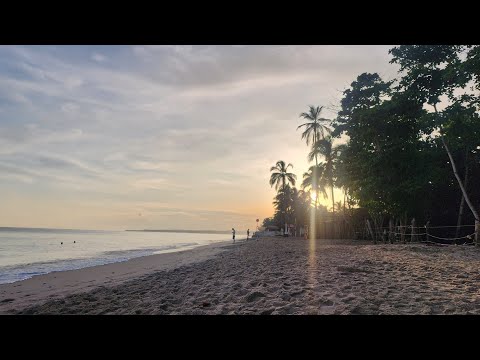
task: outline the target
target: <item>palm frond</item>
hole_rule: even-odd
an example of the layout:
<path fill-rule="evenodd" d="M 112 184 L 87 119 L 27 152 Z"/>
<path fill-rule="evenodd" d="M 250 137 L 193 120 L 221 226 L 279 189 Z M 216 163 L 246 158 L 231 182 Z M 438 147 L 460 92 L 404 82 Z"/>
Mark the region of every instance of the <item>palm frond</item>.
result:
<path fill-rule="evenodd" d="M 286 176 L 289 182 L 293 185 L 295 185 L 296 177 L 296 175 L 291 173 L 287 173 L 289 174 L 286 174 Z"/>
<path fill-rule="evenodd" d="M 302 113 L 298 116 L 309 120 L 313 120 L 312 116 L 311 115 L 311 114 L 303 112 L 304 113 Z"/>

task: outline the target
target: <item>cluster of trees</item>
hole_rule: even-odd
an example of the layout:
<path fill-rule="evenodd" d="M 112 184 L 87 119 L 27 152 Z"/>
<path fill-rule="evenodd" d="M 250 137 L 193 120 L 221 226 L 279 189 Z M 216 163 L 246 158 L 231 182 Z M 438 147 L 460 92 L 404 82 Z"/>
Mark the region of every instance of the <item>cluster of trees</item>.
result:
<path fill-rule="evenodd" d="M 303 130 L 301 137 L 310 148 L 308 155 L 308 160 L 315 163 L 303 175 L 300 191 L 295 187 L 296 175 L 288 171 L 292 164 L 286 165 L 283 160 L 279 160 L 275 166 L 271 167 L 270 185 L 275 187 L 277 194 L 273 202 L 275 210 L 274 217 L 265 219 L 263 225 L 275 225 L 283 228 L 284 224 L 293 224 L 300 226 L 310 223 L 312 218 L 317 219 L 328 214 L 327 208 L 319 204 L 319 193 L 328 198 L 327 189 L 331 190 L 332 213 L 336 212 L 334 207 L 341 208 L 341 202 L 335 204 L 334 196 L 335 178 L 336 174 L 335 169 L 338 156 L 342 146 L 333 146 L 331 134 L 332 130 L 327 124 L 331 124 L 331 120 L 319 117 L 323 108 L 310 106 L 308 112 L 301 113 L 300 117 L 306 121 L 296 128 Z"/>
<path fill-rule="evenodd" d="M 298 190 L 295 186 L 295 182 L 296 176 L 292 173 L 288 173 L 284 161 L 278 161 L 276 166 L 272 167 L 273 171 L 270 182 L 277 189 L 277 193 L 274 199 L 273 203 L 275 211 L 274 216 L 263 220 L 263 227 L 273 225 L 283 229 L 285 223 L 291 224 L 295 224 L 299 227 L 309 224 L 310 220 L 311 212 L 314 208 L 316 202 L 312 199 L 310 191 L 306 191 L 302 189 Z M 322 215 L 328 214 L 327 207 L 317 204 L 317 212 Z"/>
<path fill-rule="evenodd" d="M 386 81 L 375 73 L 360 74 L 343 93 L 337 117 L 331 121 L 320 117 L 321 107 L 310 107 L 309 112 L 300 114 L 307 122 L 299 127 L 304 129 L 302 136 L 310 146 L 309 160 L 316 163 L 304 174 L 301 191 L 294 190 L 295 176 L 288 172 L 288 167 L 275 169 L 274 173 L 287 172 L 288 176 L 272 176 L 271 185 L 279 184 L 279 191 L 274 203 L 276 211 L 275 219 L 282 222 L 294 216 L 305 218 L 309 208 L 318 207 L 318 193 L 328 196 L 326 189 L 331 189 L 332 216 L 339 207 L 335 205 L 333 187 L 342 188 L 348 204 L 365 209 L 379 227 L 389 218 L 403 225 L 415 217 L 419 225 L 428 222 L 439 224 L 472 223 L 479 220 L 480 187 L 476 186 L 480 175 L 480 46 L 440 45 L 406 45 L 393 48 L 389 51 L 392 57 L 391 62 L 400 65 L 398 78 Z M 313 207 L 307 197 L 314 193 Z M 334 146 L 333 139 L 342 145 Z M 296 204 L 300 203 L 298 214 Z"/>

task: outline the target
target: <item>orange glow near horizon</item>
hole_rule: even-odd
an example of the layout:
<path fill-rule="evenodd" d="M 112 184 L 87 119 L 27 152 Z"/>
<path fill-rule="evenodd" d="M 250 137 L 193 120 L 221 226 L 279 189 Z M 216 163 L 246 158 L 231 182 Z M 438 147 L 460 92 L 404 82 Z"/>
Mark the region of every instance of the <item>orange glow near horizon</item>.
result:
<path fill-rule="evenodd" d="M 0 226 L 98 230 L 153 229 L 218 230 L 251 230 L 276 213 L 272 201 L 278 192 L 270 184 L 271 168 L 279 159 L 294 165 L 287 170 L 297 176 L 296 189 L 300 190 L 304 174 L 316 162 L 308 160 L 309 148 L 297 127 L 305 121 L 298 114 L 308 110 L 308 105 L 325 106 L 321 117 L 335 119 L 342 95 L 333 91 L 347 85 L 362 72 L 380 73 L 395 77 L 398 69 L 390 63 L 389 45 L 339 45 L 185 46 L 181 45 L 141 46 L 76 46 L 10 45 L 0 47 L 0 67 L 0 91 L 10 95 L 0 105 L 0 187 L 2 194 L 0 205 Z M 311 193 L 313 204 L 330 209 L 332 205 L 331 192 L 328 188 L 329 198 Z M 340 189 L 333 189 L 336 201 L 345 198 Z M 349 136 L 343 135 L 333 143 L 339 145 L 347 141 Z M 38 91 L 46 96 L 35 96 Z"/>

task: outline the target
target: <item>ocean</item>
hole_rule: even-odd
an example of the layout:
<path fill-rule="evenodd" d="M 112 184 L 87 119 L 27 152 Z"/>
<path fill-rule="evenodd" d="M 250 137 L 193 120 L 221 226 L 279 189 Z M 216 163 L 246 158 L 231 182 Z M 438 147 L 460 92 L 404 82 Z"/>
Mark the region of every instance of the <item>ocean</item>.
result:
<path fill-rule="evenodd" d="M 58 271 L 71 270 L 124 261 L 137 257 L 190 249 L 200 246 L 230 240 L 232 235 L 226 234 L 187 233 L 163 232 L 117 231 L 73 230 L 45 229 L 0 228 L 0 284 L 10 283 L 27 279 L 37 275 Z"/>

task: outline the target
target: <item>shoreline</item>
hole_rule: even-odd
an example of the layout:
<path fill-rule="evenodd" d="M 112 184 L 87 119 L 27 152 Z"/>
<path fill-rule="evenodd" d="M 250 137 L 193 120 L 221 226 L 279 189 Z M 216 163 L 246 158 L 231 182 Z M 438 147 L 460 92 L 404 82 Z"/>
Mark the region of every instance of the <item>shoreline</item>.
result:
<path fill-rule="evenodd" d="M 240 315 L 244 314 L 267 315 L 351 315 L 355 314 L 384 315 L 480 314 L 480 251 L 476 248 L 459 246 L 441 247 L 422 244 L 379 244 L 350 240 L 307 240 L 300 238 L 261 238 L 253 241 L 224 242 L 182 252 L 149 256 L 117 264 L 119 273 L 114 275 L 106 272 L 112 265 L 91 268 L 90 280 L 86 277 L 74 288 L 56 282 L 57 288 L 30 295 L 23 291 L 15 301 L 4 303 L 5 296 L 0 297 L 0 312 L 7 314 L 91 314 L 216 315 Z M 79 269 L 71 272 L 79 276 Z"/>
<path fill-rule="evenodd" d="M 178 267 L 206 260 L 221 252 L 226 251 L 229 247 L 236 246 L 245 242 L 244 240 L 239 240 L 234 244 L 229 240 L 182 250 L 167 250 L 161 253 L 137 257 L 123 261 L 71 270 L 55 271 L 44 274 L 36 275 L 30 278 L 10 283 L 0 284 L 0 314 L 43 303 L 47 301 L 91 290 L 104 286 L 115 286 L 135 278 L 139 278 L 154 272 L 174 269 Z"/>

